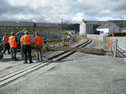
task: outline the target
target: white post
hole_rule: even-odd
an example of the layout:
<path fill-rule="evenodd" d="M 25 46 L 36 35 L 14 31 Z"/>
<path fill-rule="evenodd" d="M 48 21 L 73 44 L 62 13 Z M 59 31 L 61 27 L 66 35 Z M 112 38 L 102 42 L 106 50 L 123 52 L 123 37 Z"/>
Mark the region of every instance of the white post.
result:
<path fill-rule="evenodd" d="M 117 41 L 119 40 L 115 39 L 114 42 L 114 57 L 118 56 L 117 55 Z"/>

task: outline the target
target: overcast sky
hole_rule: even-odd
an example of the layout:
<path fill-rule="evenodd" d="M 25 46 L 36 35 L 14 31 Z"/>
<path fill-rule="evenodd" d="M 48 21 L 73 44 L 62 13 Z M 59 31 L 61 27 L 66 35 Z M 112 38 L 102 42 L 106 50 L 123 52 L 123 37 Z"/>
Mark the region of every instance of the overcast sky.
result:
<path fill-rule="evenodd" d="M 36 22 L 55 23 L 61 23 L 61 19 L 63 18 L 63 21 L 69 23 L 80 23 L 82 19 L 87 20 L 105 21 L 110 20 L 126 20 L 126 0 L 0 0 L 0 21 L 29 21 Z"/>

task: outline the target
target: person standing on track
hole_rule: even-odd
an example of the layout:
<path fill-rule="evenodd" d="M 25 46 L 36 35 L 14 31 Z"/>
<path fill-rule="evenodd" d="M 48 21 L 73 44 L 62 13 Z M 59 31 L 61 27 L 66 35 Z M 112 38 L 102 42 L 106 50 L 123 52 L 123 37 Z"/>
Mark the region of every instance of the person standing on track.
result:
<path fill-rule="evenodd" d="M 11 50 L 11 56 L 13 61 L 17 61 L 16 54 L 17 50 L 16 52 L 17 48 L 17 39 L 14 33 L 15 32 L 11 32 L 11 36 L 9 38 L 9 42 Z"/>
<path fill-rule="evenodd" d="M 8 54 L 10 54 L 10 50 L 9 41 L 8 43 L 9 38 L 7 33 L 6 32 L 3 38 L 4 47 L 5 47 L 3 54 L 4 53 L 5 55 L 6 50 L 8 50 Z"/>
<path fill-rule="evenodd" d="M 29 62 L 32 63 L 33 63 L 31 55 L 32 44 L 33 40 L 32 42 L 32 36 L 31 38 L 28 34 L 28 31 L 23 32 L 26 34 L 20 38 L 22 39 L 19 41 L 21 41 L 21 45 L 23 49 L 24 55 L 24 63 L 27 63 L 27 52 L 29 56 Z"/>
<path fill-rule="evenodd" d="M 43 40 L 39 35 L 37 31 L 35 34 L 36 35 L 34 39 L 35 46 L 36 52 L 36 62 L 40 62 L 38 61 L 42 62 L 42 53 L 41 48 L 42 50 L 42 44 Z"/>
<path fill-rule="evenodd" d="M 63 37 L 62 39 L 62 43 L 63 47 L 65 46 L 65 42 Z"/>

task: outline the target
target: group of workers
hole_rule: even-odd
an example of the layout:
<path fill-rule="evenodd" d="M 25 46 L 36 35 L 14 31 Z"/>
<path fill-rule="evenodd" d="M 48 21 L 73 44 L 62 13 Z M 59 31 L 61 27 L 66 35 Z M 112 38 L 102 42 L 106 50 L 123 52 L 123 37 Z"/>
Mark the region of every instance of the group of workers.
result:
<path fill-rule="evenodd" d="M 41 62 L 42 60 L 42 53 L 41 51 L 43 39 L 41 38 L 37 32 L 35 32 L 36 37 L 35 35 L 34 40 L 32 40 L 32 37 L 28 35 L 30 33 L 27 31 L 25 31 L 23 36 L 22 36 L 20 40 L 21 44 L 21 47 L 23 51 L 24 57 L 24 63 L 27 63 L 27 53 L 29 57 L 29 62 L 32 63 L 33 63 L 31 54 L 32 46 L 33 42 L 36 50 L 36 62 Z M 4 38 L 3 36 L 3 41 L 5 49 L 4 49 L 3 53 L 7 52 L 5 51 L 8 50 L 8 54 L 11 54 L 11 57 L 13 61 L 17 61 L 18 59 L 16 58 L 17 48 L 17 42 L 18 42 L 14 32 L 11 32 L 11 34 L 10 38 L 6 32 Z"/>

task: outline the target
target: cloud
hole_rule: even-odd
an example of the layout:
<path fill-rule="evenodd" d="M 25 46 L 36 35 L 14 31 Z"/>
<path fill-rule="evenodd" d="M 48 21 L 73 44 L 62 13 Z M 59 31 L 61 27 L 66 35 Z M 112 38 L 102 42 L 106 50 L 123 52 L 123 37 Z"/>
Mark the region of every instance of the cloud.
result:
<path fill-rule="evenodd" d="M 42 22 L 61 23 L 61 22 L 62 17 L 64 20 L 64 22 L 73 23 L 80 23 L 82 19 L 89 20 L 93 19 L 94 20 L 115 20 L 119 19 L 121 20 L 125 20 L 126 10 L 126 5 L 125 7 L 126 1 L 124 0 L 102 0 L 63 0 L 1 0 L 0 7 L 0 20 L 11 20 L 15 21 L 19 20 L 20 21 L 26 21 L 24 20 L 31 21 Z M 100 17 L 96 15 L 101 15 L 101 17 Z"/>
<path fill-rule="evenodd" d="M 107 14 L 111 14 L 111 11 L 109 10 L 103 10 L 99 12 L 101 15 Z"/>
<path fill-rule="evenodd" d="M 72 20 L 75 22 L 82 21 L 80 20 L 85 19 L 85 17 L 84 13 L 77 13 L 76 15 L 72 17 Z"/>
<path fill-rule="evenodd" d="M 97 17 L 93 17 L 99 21 L 105 21 L 112 20 L 116 20 L 114 18 L 110 17 L 103 17 L 99 18 Z"/>

